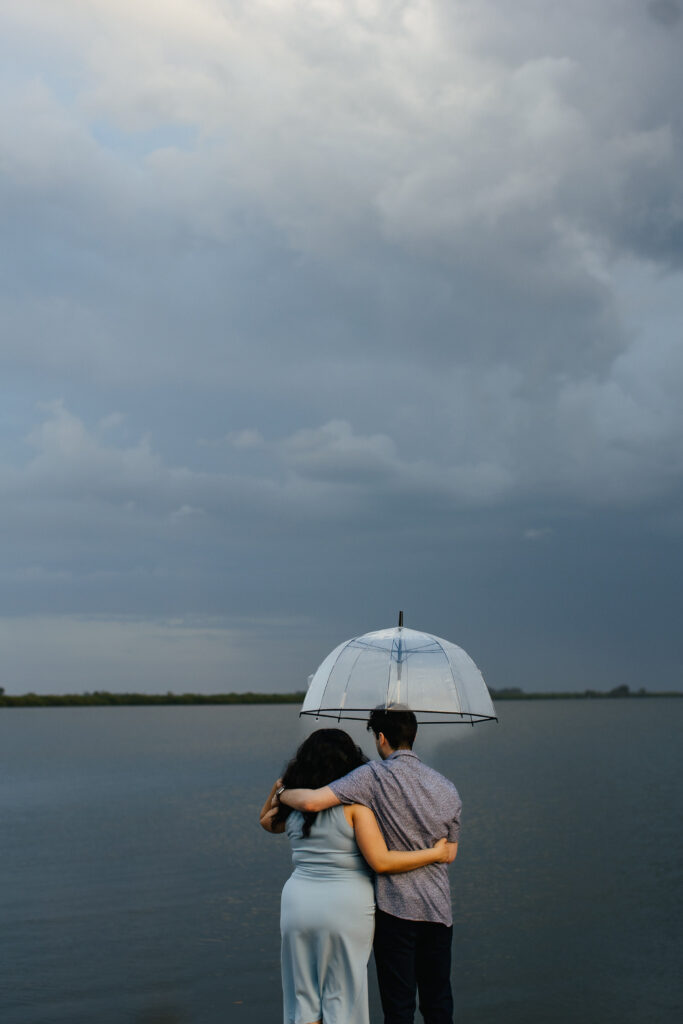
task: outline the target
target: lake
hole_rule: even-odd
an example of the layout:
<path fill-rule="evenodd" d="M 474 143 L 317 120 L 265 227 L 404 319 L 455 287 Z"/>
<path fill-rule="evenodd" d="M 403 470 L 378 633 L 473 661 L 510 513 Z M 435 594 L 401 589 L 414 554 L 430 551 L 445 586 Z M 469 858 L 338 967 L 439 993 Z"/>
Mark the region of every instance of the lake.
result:
<path fill-rule="evenodd" d="M 295 706 L 6 709 L 0 711 L 0 1019 L 3 1024 L 273 1024 L 281 1019 L 279 968 L 279 893 L 290 869 L 287 839 L 266 834 L 258 827 L 257 812 L 284 762 L 316 723 L 300 721 Z M 415 752 L 456 782 L 464 802 L 462 840 L 451 874 L 454 912 L 453 976 L 458 1024 L 663 1024 L 679 1020 L 683 1008 L 681 918 L 683 907 L 681 757 L 683 699 L 651 698 L 623 700 L 498 702 L 499 724 L 423 726 Z M 382 1021 L 371 967 L 372 1023 Z M 374 754 L 361 725 L 348 722 L 348 730 Z"/>

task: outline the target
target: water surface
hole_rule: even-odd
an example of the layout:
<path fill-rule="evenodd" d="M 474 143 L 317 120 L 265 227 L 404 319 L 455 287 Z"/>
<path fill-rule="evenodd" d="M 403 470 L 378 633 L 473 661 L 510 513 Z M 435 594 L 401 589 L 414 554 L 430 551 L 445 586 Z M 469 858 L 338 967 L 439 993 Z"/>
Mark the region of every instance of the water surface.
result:
<path fill-rule="evenodd" d="M 286 838 L 269 836 L 257 826 L 257 811 L 273 778 L 313 722 L 301 723 L 292 706 L 6 709 L 0 713 L 0 1019 L 6 1024 L 215 1024 L 242 1020 L 266 1024 L 280 1020 L 278 900 L 290 864 Z M 682 802 L 679 775 L 683 700 L 500 702 L 500 722 L 470 727 L 434 726 L 421 730 L 415 750 L 458 784 L 465 808 L 461 849 L 451 872 L 455 921 L 453 974 L 458 1021 L 464 1024 L 577 1024 L 667 1024 L 681 1017 Z M 371 1019 L 381 1021 L 373 978 Z M 350 722 L 350 732 L 363 739 L 362 727 Z"/>

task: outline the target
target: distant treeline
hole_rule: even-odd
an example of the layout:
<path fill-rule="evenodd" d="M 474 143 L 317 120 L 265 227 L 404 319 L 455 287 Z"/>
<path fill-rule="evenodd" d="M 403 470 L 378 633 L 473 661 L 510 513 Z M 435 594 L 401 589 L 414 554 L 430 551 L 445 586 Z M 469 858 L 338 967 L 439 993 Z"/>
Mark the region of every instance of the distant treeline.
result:
<path fill-rule="evenodd" d="M 305 691 L 290 693 L 261 693 L 253 692 L 218 694 L 199 694 L 195 693 L 173 694 L 112 693 L 107 691 L 96 691 L 79 694 L 51 695 L 30 693 L 14 696 L 7 695 L 0 686 L 0 707 L 114 706 L 205 705 L 292 704 L 301 704 L 305 696 Z M 670 697 L 682 697 L 683 693 L 670 691 L 651 692 L 641 689 L 632 692 L 628 686 L 622 685 L 606 692 L 591 690 L 553 693 L 549 692 L 527 693 L 518 688 L 490 689 L 491 696 L 495 701 L 512 700 L 577 699 Z"/>
<path fill-rule="evenodd" d="M 508 688 L 497 690 L 489 688 L 492 699 L 498 700 L 578 699 L 621 698 L 672 697 L 683 697 L 683 692 L 675 691 L 646 691 L 643 687 L 634 692 L 626 685 L 620 685 L 608 691 L 600 691 L 589 689 L 583 691 L 527 693 L 518 688 Z"/>
<path fill-rule="evenodd" d="M 252 692 L 202 695 L 194 693 L 172 694 L 113 693 L 106 691 L 96 691 L 80 694 L 48 695 L 31 693 L 15 696 L 6 695 L 0 687 L 0 707 L 56 707 L 69 706 L 198 705 L 286 704 L 300 704 L 305 696 L 305 692 L 288 693 L 258 693 Z"/>

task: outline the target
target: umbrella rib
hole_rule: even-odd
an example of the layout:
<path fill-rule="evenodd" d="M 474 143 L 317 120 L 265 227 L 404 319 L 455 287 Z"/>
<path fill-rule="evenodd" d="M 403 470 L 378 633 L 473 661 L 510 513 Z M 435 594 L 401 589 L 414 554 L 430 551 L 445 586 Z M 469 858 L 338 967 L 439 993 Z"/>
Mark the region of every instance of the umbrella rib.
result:
<path fill-rule="evenodd" d="M 448 666 L 453 686 L 458 700 L 458 704 L 462 705 L 461 695 L 459 692 L 453 672 L 453 667 L 449 656 L 439 639 L 435 635 L 434 640 L 436 644 L 442 652 Z M 463 712 L 461 710 L 460 714 L 466 714 L 469 712 Z M 468 709 L 469 707 L 469 699 L 467 699 Z"/>
<path fill-rule="evenodd" d="M 319 709 L 323 707 L 325 693 L 330 682 L 333 671 L 342 655 L 350 643 L 353 643 L 353 640 L 349 640 L 348 642 L 342 645 L 338 655 L 328 673 L 324 688 L 319 700 Z"/>
<path fill-rule="evenodd" d="M 360 649 L 348 673 L 344 690 L 340 699 L 339 714 L 339 721 L 341 718 L 341 711 L 344 710 L 345 704 L 345 699 L 353 672 L 362 652 Z M 354 641 L 350 641 L 351 644 Z"/>
<path fill-rule="evenodd" d="M 386 685 L 385 704 L 385 708 L 389 707 L 388 700 L 389 696 L 391 679 L 392 657 L 396 640 L 396 636 L 392 637 L 392 642 L 391 647 L 389 651 L 389 659 L 388 676 Z"/>

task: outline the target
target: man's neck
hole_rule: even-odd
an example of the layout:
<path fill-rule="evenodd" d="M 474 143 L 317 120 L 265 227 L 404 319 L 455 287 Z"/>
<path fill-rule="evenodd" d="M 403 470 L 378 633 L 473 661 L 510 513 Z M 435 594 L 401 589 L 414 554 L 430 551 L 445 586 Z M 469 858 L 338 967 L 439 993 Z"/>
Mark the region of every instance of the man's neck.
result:
<path fill-rule="evenodd" d="M 412 753 L 412 747 L 403 746 L 398 748 L 392 748 L 387 745 L 385 747 L 384 751 L 381 752 L 382 759 L 385 760 L 398 753 Z"/>

